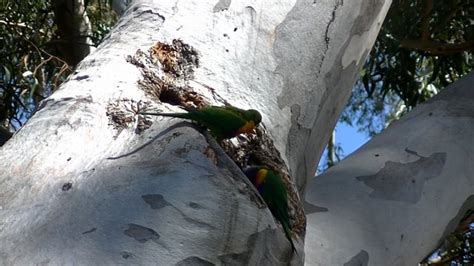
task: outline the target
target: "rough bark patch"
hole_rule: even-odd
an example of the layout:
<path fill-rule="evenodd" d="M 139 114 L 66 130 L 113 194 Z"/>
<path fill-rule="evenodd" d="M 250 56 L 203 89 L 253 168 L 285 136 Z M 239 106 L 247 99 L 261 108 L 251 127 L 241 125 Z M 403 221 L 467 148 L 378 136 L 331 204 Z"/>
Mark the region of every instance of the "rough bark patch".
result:
<path fill-rule="evenodd" d="M 142 199 L 153 209 L 161 209 L 167 206 L 171 206 L 164 198 L 162 195 L 158 194 L 149 194 L 145 195 L 142 195 Z"/>
<path fill-rule="evenodd" d="M 128 56 L 126 60 L 141 70 L 143 78 L 137 83 L 142 90 L 155 101 L 168 103 L 174 105 L 179 105 L 185 108 L 198 108 L 209 105 L 202 96 L 196 93 L 192 88 L 187 85 L 188 81 L 193 78 L 194 69 L 199 67 L 199 57 L 197 51 L 189 45 L 178 39 L 174 39 L 172 44 L 158 42 L 149 49 L 147 53 L 139 50 L 132 56 Z"/>
<path fill-rule="evenodd" d="M 182 260 L 175 264 L 177 266 L 214 266 L 215 264 L 199 257 L 195 256 L 192 256 Z"/>
<path fill-rule="evenodd" d="M 351 258 L 348 262 L 344 263 L 344 266 L 367 266 L 368 264 L 369 259 L 369 255 L 367 251 L 363 250 L 361 250 L 358 254 Z"/>
<path fill-rule="evenodd" d="M 181 77 L 186 80 L 191 79 L 194 72 L 194 68 L 199 67 L 199 59 L 197 51 L 191 46 L 178 39 L 174 39 L 171 45 L 161 42 L 157 42 L 154 46 L 150 48 L 150 53 L 152 57 L 160 62 L 162 67 L 163 71 L 176 77 Z"/>
<path fill-rule="evenodd" d="M 139 225 L 131 223 L 129 224 L 128 225 L 128 229 L 125 230 L 124 233 L 126 235 L 133 238 L 139 242 L 144 243 L 150 240 L 154 241 L 156 242 L 160 237 L 160 236 L 157 232 L 152 229 Z"/>
<path fill-rule="evenodd" d="M 400 201 L 414 204 L 418 202 L 421 197 L 422 190 L 425 182 L 440 175 L 446 161 L 446 152 L 435 153 L 427 157 L 420 156 L 420 159 L 410 163 L 402 163 L 390 161 L 386 162 L 384 167 L 375 174 L 366 176 L 357 176 L 357 180 L 364 182 L 364 184 L 372 188 L 374 190 L 370 193 L 370 197 L 396 201 Z"/>
<path fill-rule="evenodd" d="M 137 112 L 138 113 L 142 111 L 147 111 L 147 109 L 150 105 L 150 102 L 136 101 L 132 99 L 128 99 L 124 98 L 109 103 L 106 108 L 106 113 L 109 118 L 109 125 L 113 126 L 118 132 L 118 134 L 124 129 L 130 127 L 136 123 L 136 128 L 135 132 L 138 134 L 142 132 L 150 127 L 152 123 L 151 121 L 141 116 L 137 116 Z"/>

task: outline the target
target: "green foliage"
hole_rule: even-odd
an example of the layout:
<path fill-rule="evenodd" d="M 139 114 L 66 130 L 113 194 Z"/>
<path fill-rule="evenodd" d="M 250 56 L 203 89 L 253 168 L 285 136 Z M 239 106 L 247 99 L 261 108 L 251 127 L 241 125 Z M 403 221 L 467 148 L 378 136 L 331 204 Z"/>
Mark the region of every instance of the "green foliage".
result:
<path fill-rule="evenodd" d="M 0 23 L 1 48 L 0 53 L 1 66 L 0 71 L 0 123 L 4 125 L 10 123 L 17 126 L 21 125 L 21 121 L 32 111 L 31 103 L 41 99 L 39 87 L 43 87 L 48 80 L 52 80 L 54 75 L 53 70 L 59 65 L 55 60 L 49 59 L 49 56 L 41 50 L 51 38 L 54 29 L 53 20 L 49 7 L 50 3 L 47 1 L 3 1 L 0 10 L 1 17 L 3 18 Z"/>
<path fill-rule="evenodd" d="M 38 0 L 19 1 L 7 0 L 1 0 L 0 6 L 0 125 L 15 130 L 23 124 L 31 115 L 40 101 L 51 94 L 67 77 L 72 71 L 71 67 L 63 60 L 59 58 L 56 44 L 61 41 L 56 33 L 57 29 L 55 23 L 51 0 L 42 1 Z M 116 21 L 116 16 L 112 12 L 107 2 L 96 1 L 89 3 L 87 11 L 93 27 L 93 34 L 92 38 L 94 45 L 98 45 L 102 39 Z"/>
<path fill-rule="evenodd" d="M 102 1 L 94 1 L 87 6 L 88 17 L 89 17 L 92 27 L 92 34 L 91 39 L 95 46 L 98 46 L 101 42 L 105 35 L 109 32 L 112 27 L 116 22 L 118 18 L 116 14 L 112 11 L 111 6 L 111 1 Z"/>
<path fill-rule="evenodd" d="M 474 48 L 474 4 L 470 1 L 455 0 L 451 1 L 418 0 L 414 1 L 400 0 L 394 0 L 370 56 L 361 72 L 360 78 L 354 87 L 350 103 L 344 112 L 341 120 L 351 125 L 353 120 L 359 128 L 371 135 L 379 132 L 393 120 L 398 118 L 416 105 L 429 99 L 440 90 L 471 71 L 474 66 L 474 59 L 472 55 Z"/>

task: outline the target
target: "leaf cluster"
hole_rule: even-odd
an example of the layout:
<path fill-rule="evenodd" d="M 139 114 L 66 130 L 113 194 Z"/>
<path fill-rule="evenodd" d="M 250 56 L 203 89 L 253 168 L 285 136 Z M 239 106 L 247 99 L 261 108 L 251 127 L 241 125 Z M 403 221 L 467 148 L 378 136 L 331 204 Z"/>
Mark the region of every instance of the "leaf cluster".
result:
<path fill-rule="evenodd" d="M 378 133 L 394 119 L 398 119 L 403 114 L 417 105 L 429 99 L 443 88 L 465 75 L 473 69 L 474 61 L 472 54 L 474 47 L 474 2 L 463 0 L 444 1 L 424 0 L 399 0 L 393 2 L 370 55 L 361 71 L 360 77 L 353 89 L 351 100 L 342 117 L 342 121 L 351 124 L 355 120 L 356 125 L 371 135 Z"/>
<path fill-rule="evenodd" d="M 0 125 L 14 131 L 24 124 L 34 111 L 41 100 L 50 95 L 72 72 L 72 68 L 59 56 L 58 45 L 61 41 L 58 34 L 53 9 L 53 0 L 27 0 L 23 1 L 1 0 L 0 5 Z M 110 7 L 109 1 L 98 1 L 88 2 L 87 13 L 91 21 L 93 34 L 92 38 L 94 45 L 98 45 L 102 39 L 108 32 L 117 19 Z"/>

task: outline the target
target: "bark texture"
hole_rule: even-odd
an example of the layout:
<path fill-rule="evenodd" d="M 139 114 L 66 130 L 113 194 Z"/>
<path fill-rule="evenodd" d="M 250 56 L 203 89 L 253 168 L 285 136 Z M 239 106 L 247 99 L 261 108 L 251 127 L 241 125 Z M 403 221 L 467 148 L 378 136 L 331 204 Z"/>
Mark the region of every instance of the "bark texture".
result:
<path fill-rule="evenodd" d="M 75 72 L 60 90 L 43 102 L 35 115 L 0 151 L 0 176 L 0 261 L 10 264 L 50 263 L 107 264 L 214 265 L 301 265 L 303 261 L 303 232 L 293 234 L 299 255 L 292 254 L 288 241 L 241 172 L 220 149 L 193 127 L 168 118 L 144 119 L 136 111 L 147 108 L 157 111 L 183 111 L 170 103 L 181 102 L 219 104 L 229 103 L 238 107 L 259 109 L 263 115 L 263 124 L 279 152 L 299 190 L 303 191 L 308 177 L 313 175 L 320 154 L 348 97 L 357 72 L 375 39 L 391 1 L 270 1 L 157 1 L 134 1 L 102 45 L 79 64 Z M 299 221 L 297 211 L 290 213 L 294 227 Z M 190 92 L 181 96 L 177 91 Z M 199 55 L 196 61 L 193 50 Z M 295 188 L 287 183 L 290 191 Z"/>
<path fill-rule="evenodd" d="M 474 154 L 473 138 L 474 134 L 474 72 L 449 86 L 428 102 L 417 107 L 354 153 L 322 175 L 315 178 L 308 188 L 306 198 L 306 210 L 308 221 L 306 240 L 306 262 L 310 265 L 416 265 L 436 247 L 444 237 L 454 229 L 467 210 L 474 208 L 474 168 L 472 161 Z"/>

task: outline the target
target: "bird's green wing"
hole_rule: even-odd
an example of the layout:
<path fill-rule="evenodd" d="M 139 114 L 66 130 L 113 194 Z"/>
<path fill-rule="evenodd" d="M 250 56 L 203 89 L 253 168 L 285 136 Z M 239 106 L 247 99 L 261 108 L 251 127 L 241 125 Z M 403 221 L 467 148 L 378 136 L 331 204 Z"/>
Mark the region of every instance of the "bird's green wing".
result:
<path fill-rule="evenodd" d="M 293 250 L 296 250 L 293 241 L 291 237 L 290 228 L 290 224 L 288 210 L 287 192 L 283 183 L 280 176 L 272 172 L 269 172 L 266 177 L 264 182 L 263 187 L 261 194 L 263 198 L 273 215 L 281 224 L 283 228 L 285 234 L 289 241 L 291 245 Z"/>
<path fill-rule="evenodd" d="M 216 137 L 227 137 L 235 134 L 241 127 L 245 125 L 246 121 L 239 113 L 233 110 L 226 107 L 221 107 L 212 106 L 208 107 L 204 107 L 193 113 L 193 118 L 204 126 L 210 129 L 212 133 L 216 135 Z"/>
<path fill-rule="evenodd" d="M 228 110 L 237 114 L 241 114 L 240 115 L 245 112 L 245 110 L 229 105 L 225 106 L 220 108 L 222 108 Z"/>
<path fill-rule="evenodd" d="M 280 177 L 274 173 L 270 172 L 265 179 L 264 186 L 262 192 L 262 197 L 265 201 L 271 210 L 275 217 L 283 223 L 289 224 L 288 206 L 287 197 L 287 193 L 284 185 Z"/>

